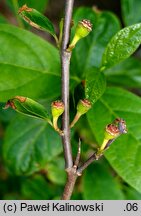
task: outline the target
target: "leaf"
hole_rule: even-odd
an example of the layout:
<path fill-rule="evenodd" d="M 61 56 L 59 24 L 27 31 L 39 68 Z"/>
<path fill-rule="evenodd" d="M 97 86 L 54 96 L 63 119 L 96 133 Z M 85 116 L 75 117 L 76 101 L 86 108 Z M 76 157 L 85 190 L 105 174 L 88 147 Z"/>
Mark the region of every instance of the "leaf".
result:
<path fill-rule="evenodd" d="M 139 0 L 122 0 L 121 3 L 122 15 L 125 25 L 129 26 L 130 25 L 140 22 L 141 22 L 141 9 L 140 11 L 141 5 L 141 1 Z"/>
<path fill-rule="evenodd" d="M 93 68 L 86 74 L 88 74 L 86 78 L 86 82 L 85 93 L 87 99 L 91 101 L 92 105 L 93 104 L 101 97 L 105 90 L 106 86 L 106 82 L 105 77 L 103 73 L 99 72 L 100 71 L 94 68 Z"/>
<path fill-rule="evenodd" d="M 49 115 L 45 107 L 40 104 L 37 102 L 29 98 L 21 96 L 17 96 L 12 99 L 8 100 L 8 102 L 6 104 L 5 108 L 6 110 L 9 106 L 10 107 L 17 111 L 18 112 L 29 116 L 38 118 L 43 119 L 47 121 L 49 120 Z"/>
<path fill-rule="evenodd" d="M 77 76 L 83 78 L 81 79 L 85 79 L 86 73 L 86 71 L 87 73 L 89 68 L 95 67 L 99 67 L 101 63 L 101 59 L 105 48 L 111 38 L 120 28 L 120 24 L 118 19 L 113 13 L 109 12 L 102 12 L 98 14 L 93 10 L 94 9 L 81 7 L 77 10 L 76 11 L 73 18 L 76 25 L 80 20 L 81 20 L 85 18 L 86 19 L 90 20 L 93 25 L 93 29 L 91 33 L 85 38 L 81 40 L 80 41 L 76 46 L 72 53 L 72 57 L 71 74 L 78 74 Z"/>
<path fill-rule="evenodd" d="M 42 0 L 38 1 L 32 0 L 19 0 L 18 3 L 20 8 L 23 4 L 28 4 L 29 7 L 36 8 L 38 11 L 43 12 L 44 12 L 48 3 L 48 0 Z M 10 8 L 10 9 L 14 11 L 14 6 L 12 1 L 14 0 L 6 0 L 7 3 Z M 15 0 L 13 1 L 18 1 L 16 0 Z"/>
<path fill-rule="evenodd" d="M 52 194 L 53 195 L 55 194 L 54 189 L 43 177 L 44 176 L 36 175 L 34 177 L 28 178 L 23 181 L 21 186 L 22 192 L 23 196 L 24 194 L 25 199 L 34 200 L 32 199 L 37 200 L 48 200 L 52 198 Z"/>
<path fill-rule="evenodd" d="M 8 25 L 2 25 L 1 23 L 0 28 L 0 72 L 0 101 L 6 101 L 16 95 L 23 95 L 34 99 L 37 98 L 43 98 L 52 99 L 58 97 L 60 94 L 60 62 L 58 52 L 52 45 L 47 42 L 36 36 L 30 32 Z M 53 91 L 51 90 L 53 85 Z"/>
<path fill-rule="evenodd" d="M 47 164 L 46 168 L 47 172 L 47 176 L 49 180 L 56 184 L 60 185 L 64 185 L 66 181 L 66 180 L 65 168 L 64 159 L 60 157 L 59 159 L 59 157 L 55 159 L 54 160 Z"/>
<path fill-rule="evenodd" d="M 10 119 L 11 121 L 12 119 L 16 114 L 13 110 L 10 110 L 10 109 L 6 111 L 7 110 L 1 109 L 0 110 L 0 121 L 5 124 L 9 123 Z M 5 104 L 4 103 L 0 103 L 0 107 L 4 107 Z"/>
<path fill-rule="evenodd" d="M 56 156 L 62 152 L 62 149 L 61 140 L 58 134 L 45 122 L 36 119 L 24 118 L 19 117 L 14 119 L 8 127 L 6 132 L 5 139 L 3 146 L 3 155 L 5 163 L 11 173 L 15 173 L 17 175 L 29 175 L 44 168 L 49 161 L 53 160 Z"/>
<path fill-rule="evenodd" d="M 125 188 L 126 200 L 141 200 L 141 193 L 139 193 L 134 189 L 130 187 L 127 187 Z"/>
<path fill-rule="evenodd" d="M 141 135 L 140 131 L 141 125 L 141 99 L 133 94 L 125 90 L 118 88 L 108 88 L 103 96 L 88 113 L 87 115 L 90 126 L 99 144 L 101 144 L 103 140 L 104 136 L 105 126 L 113 121 L 116 117 L 120 117 L 126 120 L 128 132 L 126 135 L 121 135 L 110 147 L 105 153 L 106 157 L 112 166 L 121 178 L 138 191 L 141 192 L 141 165 L 140 167 L 141 159 L 140 155 L 141 145 Z"/>
<path fill-rule="evenodd" d="M 135 52 L 135 51 L 139 46 L 141 42 L 141 23 L 139 24 L 137 24 L 124 28 L 117 33 L 110 41 L 107 46 L 104 52 L 102 60 L 102 68 L 103 70 L 111 67 L 119 63 L 127 58 Z"/>
<path fill-rule="evenodd" d="M 110 173 L 108 168 L 106 168 L 106 166 L 101 165 L 97 163 L 95 164 L 91 164 L 93 165 L 89 166 L 84 175 L 82 185 L 84 194 L 83 196 L 85 200 L 123 200 L 124 198 L 124 196 L 122 192 L 118 183 Z"/>
<path fill-rule="evenodd" d="M 53 24 L 52 23 L 49 19 L 35 9 L 31 8 L 29 8 L 25 5 L 23 5 L 19 10 L 19 15 L 30 25 L 36 28 L 41 30 L 46 31 L 51 34 L 55 39 L 56 37 L 56 35 Z"/>
<path fill-rule="evenodd" d="M 4 16 L 0 14 L 0 23 L 5 23 L 6 24 L 8 22 Z"/>
<path fill-rule="evenodd" d="M 140 88 L 141 86 L 141 62 L 139 60 L 132 57 L 130 57 L 130 58 L 109 69 L 105 71 L 105 75 L 107 79 L 108 83 L 112 84 L 119 86 L 121 86 L 129 88 Z"/>

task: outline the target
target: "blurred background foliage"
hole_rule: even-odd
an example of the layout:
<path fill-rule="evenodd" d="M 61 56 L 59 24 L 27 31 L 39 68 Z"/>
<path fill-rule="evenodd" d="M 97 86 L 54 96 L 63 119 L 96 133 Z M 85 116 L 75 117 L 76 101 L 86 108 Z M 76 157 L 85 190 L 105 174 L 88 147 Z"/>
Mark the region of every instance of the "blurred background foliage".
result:
<path fill-rule="evenodd" d="M 140 170 L 141 154 L 137 155 L 138 148 L 132 159 L 132 153 L 134 150 L 134 144 L 140 141 L 140 130 L 135 128 L 141 126 L 137 122 L 141 114 L 141 103 L 139 97 L 133 97 L 132 93 L 141 96 L 141 49 L 139 48 L 133 57 L 106 71 L 105 75 L 107 80 L 108 86 L 112 86 L 112 90 L 109 89 L 103 96 L 101 101 L 97 103 L 87 116 L 83 117 L 71 133 L 74 158 L 77 151 L 77 145 L 79 137 L 82 139 L 82 161 L 84 161 L 93 151 L 101 141 L 105 125 L 110 122 L 113 117 L 109 110 L 110 105 L 113 112 L 126 118 L 129 123 L 129 132 L 135 132 L 135 136 L 125 137 L 121 140 L 117 140 L 113 148 L 99 161 L 91 165 L 78 180 L 73 194 L 72 199 L 107 199 L 111 200 L 124 199 L 141 199 L 141 174 Z M 60 195 L 62 194 L 66 178 L 60 137 L 45 124 L 38 120 L 33 120 L 26 117 L 22 117 L 11 110 L 5 111 L 0 108 L 0 199 L 60 199 Z M 94 31 L 89 38 L 82 42 L 76 48 L 73 54 L 72 61 L 71 73 L 73 77 L 71 84 L 75 88 L 71 95 L 71 119 L 74 114 L 74 101 L 78 101 L 82 96 L 82 86 L 78 81 L 77 85 L 74 80 L 85 79 L 85 74 L 89 67 L 98 66 L 103 51 L 110 38 L 122 27 L 141 22 L 141 0 L 123 0 L 119 1 L 107 0 L 75 0 L 75 14 L 74 18 L 76 21 L 83 17 L 96 21 L 96 14 L 100 11 L 110 11 L 103 13 L 94 26 Z M 57 32 L 60 19 L 63 15 L 64 4 L 63 0 L 44 0 L 6 0 L 0 0 L 0 23 L 14 25 L 26 28 L 36 34 L 53 43 L 52 38 L 44 33 L 31 28 L 17 16 L 17 9 L 25 3 L 30 7 L 35 8 L 49 17 L 54 24 Z M 48 68 L 51 64 L 51 70 L 55 72 L 58 67 L 58 62 L 55 57 L 49 57 L 48 49 L 52 56 L 58 55 L 54 49 L 36 37 L 32 45 L 32 37 L 27 32 L 21 39 L 20 44 L 12 39 L 5 43 L 9 43 L 12 50 L 9 54 L 12 58 L 7 58 L 9 62 L 13 62 L 15 54 L 19 64 L 29 66 L 33 63 L 32 67 L 35 71 L 41 68 Z M 36 95 L 39 101 L 46 106 L 50 103 L 52 99 L 59 97 L 58 93 L 60 88 L 60 78 L 43 75 L 43 78 L 38 77 L 36 82 L 26 89 L 31 92 L 32 97 L 32 87 L 48 85 L 46 88 L 47 96 L 45 92 L 40 95 L 38 89 L 34 88 L 33 97 Z M 27 54 L 27 58 L 31 58 L 29 65 L 23 58 L 22 54 L 17 52 L 20 46 L 24 42 L 33 46 L 38 44 L 42 45 L 37 56 L 40 56 L 42 64 L 36 60 L 35 56 L 32 56 L 32 51 Z M 26 72 L 22 67 L 21 72 L 22 79 L 28 78 Z M 51 63 L 43 63 L 45 60 L 42 54 L 49 58 Z M 13 71 L 14 80 L 16 77 L 16 69 L 11 67 L 9 70 Z M 4 61 L 5 55 L 1 51 L 0 56 L 0 61 Z M 18 35 L 20 31 L 13 28 L 13 34 Z M 8 97 L 9 93 L 4 94 L 1 89 L 1 97 Z M 89 52 L 90 57 L 86 63 L 85 60 Z M 127 89 L 122 91 L 114 86 Z M 131 113 L 127 116 L 127 114 L 133 110 L 138 114 Z M 11 32 L 11 27 L 7 27 L 7 32 Z M 98 113 L 105 118 L 99 119 Z M 4 82 L 0 75 L 0 83 Z M 4 107 L 3 99 L 0 107 Z M 93 118 L 93 112 L 97 114 Z M 80 6 L 87 7 L 78 9 Z M 20 93 L 24 92 L 19 88 Z M 92 13 L 92 7 L 95 13 Z M 0 73 L 3 73 L 2 67 Z M 10 76 L 6 75 L 8 80 Z M 24 45 L 22 50 L 25 51 Z M 44 88 L 39 91 L 43 92 Z M 113 101 L 112 106 L 109 104 Z M 0 30 L 5 27 L 0 27 Z M 0 41 L 1 44 L 5 42 Z M 6 51 L 8 44 L 4 51 Z M 128 90 L 133 93 L 125 91 Z M 126 143 L 125 147 L 122 146 Z M 53 90 L 51 84 L 53 84 Z"/>

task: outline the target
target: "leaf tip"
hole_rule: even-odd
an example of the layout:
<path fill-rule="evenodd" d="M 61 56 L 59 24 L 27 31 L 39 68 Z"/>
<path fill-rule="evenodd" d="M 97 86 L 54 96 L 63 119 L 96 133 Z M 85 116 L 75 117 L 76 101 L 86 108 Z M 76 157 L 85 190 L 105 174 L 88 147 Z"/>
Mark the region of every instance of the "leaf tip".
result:
<path fill-rule="evenodd" d="M 4 107 L 3 108 L 4 110 L 9 108 L 10 107 L 15 110 L 16 110 L 16 107 L 14 102 L 16 98 L 19 102 L 24 103 L 25 102 L 27 98 L 22 96 L 16 96 L 13 98 L 8 100 Z"/>
<path fill-rule="evenodd" d="M 16 108 L 12 100 L 11 98 L 10 101 L 9 99 L 3 108 L 5 110 L 9 108 L 10 106 L 12 109 L 16 109 Z"/>

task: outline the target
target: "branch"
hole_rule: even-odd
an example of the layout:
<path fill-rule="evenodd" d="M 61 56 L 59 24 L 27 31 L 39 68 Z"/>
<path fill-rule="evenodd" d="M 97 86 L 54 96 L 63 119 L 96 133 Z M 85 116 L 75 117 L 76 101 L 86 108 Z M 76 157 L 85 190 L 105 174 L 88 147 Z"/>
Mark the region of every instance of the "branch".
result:
<path fill-rule="evenodd" d="M 80 161 L 81 151 L 81 140 L 79 138 L 78 149 L 77 154 L 74 164 L 74 168 L 76 168 L 76 170 L 78 166 Z"/>
<path fill-rule="evenodd" d="M 104 154 L 98 155 L 97 156 L 97 152 L 96 152 L 91 155 L 93 156 L 89 156 L 91 157 L 83 164 L 77 169 L 77 175 L 80 176 L 81 176 L 83 171 L 92 163 L 97 160 L 99 160 L 99 157 L 100 159 L 103 155 Z"/>
<path fill-rule="evenodd" d="M 76 167 L 72 167 L 71 169 L 67 174 L 67 180 L 64 190 L 62 197 L 62 200 L 69 200 L 71 196 L 74 189 L 75 184 L 78 176 L 76 172 Z"/>
<path fill-rule="evenodd" d="M 64 104 L 65 110 L 63 115 L 62 124 L 62 129 L 64 133 L 62 140 L 64 152 L 65 160 L 65 164 L 66 170 L 67 170 L 71 169 L 73 165 L 72 152 L 70 141 L 70 137 L 69 118 L 69 90 L 70 68 L 70 64 L 71 52 L 67 52 L 66 50 L 68 46 L 70 35 L 70 29 L 72 16 L 73 6 L 74 0 L 66 0 L 65 14 L 64 23 L 63 33 L 62 42 L 61 57 L 62 75 L 62 100 Z"/>

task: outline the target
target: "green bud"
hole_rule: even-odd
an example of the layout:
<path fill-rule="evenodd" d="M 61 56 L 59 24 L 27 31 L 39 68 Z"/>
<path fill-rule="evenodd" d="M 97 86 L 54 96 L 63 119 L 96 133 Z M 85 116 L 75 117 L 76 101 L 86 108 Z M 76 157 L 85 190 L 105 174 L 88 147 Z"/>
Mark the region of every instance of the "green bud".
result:
<path fill-rule="evenodd" d="M 51 107 L 52 116 L 55 117 L 59 117 L 61 114 L 62 116 L 62 114 L 64 111 L 64 106 L 63 102 L 58 100 L 59 101 L 56 101 L 52 102 Z"/>
<path fill-rule="evenodd" d="M 52 102 L 51 106 L 51 110 L 53 118 L 53 126 L 56 131 L 62 136 L 63 135 L 63 131 L 60 130 L 58 126 L 58 119 L 61 114 L 62 116 L 62 114 L 64 111 L 64 105 L 62 101 L 55 101 L 53 102 Z"/>
<path fill-rule="evenodd" d="M 90 21 L 85 19 L 81 21 L 80 20 L 76 28 L 75 34 L 73 39 L 70 45 L 69 46 L 68 51 L 72 51 L 72 50 L 75 46 L 78 41 L 83 38 L 87 36 L 92 30 L 92 25 Z"/>
<path fill-rule="evenodd" d="M 85 20 L 79 21 L 79 22 L 76 28 L 75 36 L 76 35 L 78 35 L 76 36 L 80 38 L 78 39 L 80 39 L 87 36 L 92 30 L 92 25 L 89 20 L 83 19 Z"/>
<path fill-rule="evenodd" d="M 79 100 L 78 104 L 77 105 L 77 111 L 82 115 L 86 113 L 91 107 L 92 106 L 90 101 L 86 99 L 82 99 L 84 100 Z"/>
<path fill-rule="evenodd" d="M 109 140 L 114 139 L 120 135 L 120 132 L 117 126 L 113 124 L 110 124 L 106 126 L 105 135 L 105 139 Z"/>
<path fill-rule="evenodd" d="M 78 104 L 77 105 L 77 112 L 73 120 L 70 125 L 70 128 L 72 128 L 82 115 L 86 113 L 91 107 L 92 106 L 90 101 L 86 99 L 82 99 L 84 100 L 79 100 Z"/>
<path fill-rule="evenodd" d="M 100 152 L 101 152 L 107 149 L 114 140 L 122 134 L 128 133 L 127 132 L 127 130 L 125 121 L 122 119 L 118 118 L 114 120 L 112 124 L 107 125 L 105 131 L 105 135 L 103 143 L 100 148 L 99 151 Z"/>

